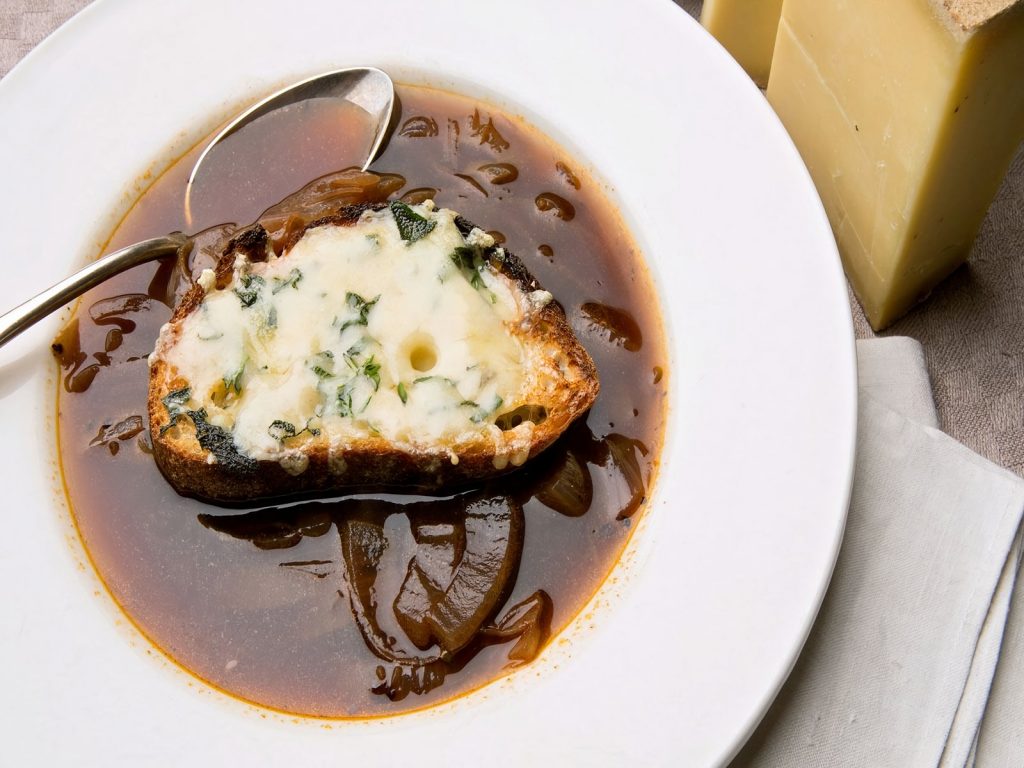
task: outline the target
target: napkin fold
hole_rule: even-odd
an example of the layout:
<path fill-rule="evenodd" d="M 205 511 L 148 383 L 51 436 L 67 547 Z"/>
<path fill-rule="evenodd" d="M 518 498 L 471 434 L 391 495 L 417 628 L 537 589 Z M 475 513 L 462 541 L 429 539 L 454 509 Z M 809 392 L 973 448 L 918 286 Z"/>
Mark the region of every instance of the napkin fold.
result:
<path fill-rule="evenodd" d="M 1024 597 L 1011 607 L 1021 556 L 1021 521 L 1024 510 L 1024 480 L 975 454 L 939 430 L 920 344 L 906 337 L 858 341 L 860 412 L 855 476 L 846 534 L 832 580 L 817 621 L 791 676 L 759 728 L 734 762 L 734 768 L 769 766 L 899 766 L 1007 766 L 1024 764 Z"/>

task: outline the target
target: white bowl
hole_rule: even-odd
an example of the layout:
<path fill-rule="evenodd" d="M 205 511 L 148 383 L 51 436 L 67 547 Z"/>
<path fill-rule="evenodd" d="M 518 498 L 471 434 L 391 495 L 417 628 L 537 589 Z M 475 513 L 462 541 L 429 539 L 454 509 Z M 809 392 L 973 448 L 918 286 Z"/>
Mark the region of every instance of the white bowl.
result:
<path fill-rule="evenodd" d="M 397 75 L 476 95 L 523 114 L 606 179 L 654 274 L 670 340 L 672 387 L 663 468 L 645 517 L 615 575 L 568 631 L 526 670 L 446 706 L 381 722 L 330 724 L 269 714 L 212 690 L 164 660 L 116 609 L 92 571 L 63 503 L 54 445 L 55 367 L 47 352 L 56 317 L 0 352 L 0 392 L 7 437 L 0 449 L 8 503 L 0 554 L 5 611 L 0 637 L 3 761 L 13 764 L 278 764 L 293 758 L 312 765 L 367 761 L 424 766 L 456 764 L 714 764 L 729 760 L 763 714 L 796 659 L 827 586 L 843 531 L 852 472 L 856 399 L 852 330 L 844 281 L 828 223 L 800 158 L 760 93 L 710 37 L 668 0 L 519 0 L 515 3 L 308 0 L 224 2 L 201 0 L 99 0 L 48 39 L 0 83 L 0 190 L 8 304 L 25 298 L 96 254 L 101 240 L 137 193 L 140 175 L 163 164 L 249 98 L 303 75 L 346 65 L 373 64 Z"/>

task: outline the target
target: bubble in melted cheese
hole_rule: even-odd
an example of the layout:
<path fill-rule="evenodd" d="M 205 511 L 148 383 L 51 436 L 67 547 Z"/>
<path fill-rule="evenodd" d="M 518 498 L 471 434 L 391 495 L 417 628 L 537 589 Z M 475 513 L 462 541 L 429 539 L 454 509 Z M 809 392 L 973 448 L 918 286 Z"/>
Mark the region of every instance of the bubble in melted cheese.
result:
<path fill-rule="evenodd" d="M 463 434 L 497 429 L 492 423 L 499 410 L 516 406 L 525 387 L 522 344 L 510 330 L 521 318 L 521 306 L 508 282 L 472 254 L 494 244 L 488 235 L 476 229 L 465 239 L 455 224 L 455 213 L 429 203 L 400 209 L 434 226 L 417 238 L 401 232 L 391 208 L 365 213 L 353 226 L 327 225 L 309 229 L 285 256 L 256 264 L 239 259 L 229 286 L 215 290 L 211 274 L 199 279 L 207 294 L 199 307 L 182 320 L 175 339 L 167 326 L 156 351 L 190 384 L 190 408 L 205 408 L 209 422 L 230 431 L 239 450 L 257 459 L 279 459 L 288 453 L 284 442 L 303 433 L 326 436 L 333 447 L 375 434 L 406 448 L 453 444 Z"/>

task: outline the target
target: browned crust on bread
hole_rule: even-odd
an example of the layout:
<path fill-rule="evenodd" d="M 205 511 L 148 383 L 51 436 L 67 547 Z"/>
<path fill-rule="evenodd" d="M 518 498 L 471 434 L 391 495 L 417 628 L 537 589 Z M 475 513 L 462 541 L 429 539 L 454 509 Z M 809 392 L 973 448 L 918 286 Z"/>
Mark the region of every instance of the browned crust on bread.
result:
<path fill-rule="evenodd" d="M 241 254 L 251 262 L 262 262 L 268 259 L 267 247 L 269 242 L 268 234 L 262 226 L 257 224 L 244 230 L 230 240 L 224 254 L 231 255 Z"/>
<path fill-rule="evenodd" d="M 205 296 L 204 290 L 198 285 L 194 284 L 188 289 L 174 309 L 170 322 L 174 323 L 179 321 L 185 317 L 199 306 Z"/>
<path fill-rule="evenodd" d="M 461 487 L 473 481 L 505 474 L 518 468 L 511 465 L 500 471 L 493 467 L 493 454 L 473 450 L 459 453 L 459 464 L 452 464 L 447 451 L 403 453 L 381 439 L 361 441 L 344 453 L 344 473 L 337 471 L 339 463 L 332 462 L 324 443 L 312 444 L 306 450 L 309 460 L 307 469 L 299 475 L 291 475 L 277 461 L 258 461 L 251 472 L 227 473 L 220 464 L 208 464 L 202 456 L 182 452 L 164 440 L 154 439 L 154 452 L 160 469 L 179 493 L 221 503 L 236 503 L 293 495 L 301 496 L 341 491 L 354 491 L 386 488 L 428 492 Z M 535 431 L 530 459 L 550 446 L 561 433 L 549 428 L 542 433 Z M 183 420 L 174 428 L 194 437 L 195 431 L 190 422 Z M 150 421 L 154 424 L 154 401 L 150 399 Z M 156 399 L 157 411 L 163 405 Z"/>
<path fill-rule="evenodd" d="M 235 503 L 288 495 L 305 495 L 385 487 L 435 491 L 510 472 L 518 468 L 510 463 L 501 469 L 496 468 L 494 443 L 481 439 L 466 445 L 453 445 L 409 452 L 398 448 L 383 437 L 362 437 L 333 455 L 326 437 L 304 438 L 301 451 L 309 463 L 303 471 L 293 475 L 278 461 L 258 461 L 223 447 L 231 436 L 203 423 L 203 414 L 182 415 L 173 425 L 163 397 L 188 385 L 159 357 L 151 367 L 148 406 L 149 421 L 155 457 L 160 469 L 179 493 L 218 502 Z M 570 386 L 559 387 L 558 407 L 547 409 L 547 418 L 533 427 L 527 460 L 547 449 L 574 421 L 591 407 L 600 389 L 595 364 L 574 335 L 562 306 L 553 301 L 529 316 L 529 325 L 521 332 L 525 347 L 540 339 L 549 350 L 554 344 L 564 357 L 562 368 L 573 373 Z M 541 288 L 519 259 L 505 250 L 499 259 L 496 247 L 485 250 L 490 263 L 518 285 L 525 294 Z M 223 264 L 230 271 L 238 253 L 255 246 L 266 253 L 267 232 L 257 223 L 230 240 L 214 272 L 219 276 Z M 328 225 L 348 226 L 356 222 L 365 210 L 380 210 L 386 203 L 342 207 L 337 213 L 309 223 L 286 246 L 289 250 L 307 229 Z M 199 305 L 205 295 L 201 287 L 193 286 L 172 314 L 172 323 L 178 322 Z M 475 227 L 460 217 L 455 222 L 465 236 Z"/>

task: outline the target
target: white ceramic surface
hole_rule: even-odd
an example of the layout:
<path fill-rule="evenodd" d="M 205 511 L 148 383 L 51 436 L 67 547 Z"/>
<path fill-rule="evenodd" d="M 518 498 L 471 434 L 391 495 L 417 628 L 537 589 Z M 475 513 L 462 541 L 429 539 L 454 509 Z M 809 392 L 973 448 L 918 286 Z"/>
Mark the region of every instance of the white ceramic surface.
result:
<path fill-rule="evenodd" d="M 122 619 L 90 569 L 62 503 L 53 449 L 55 368 L 47 352 L 56 318 L 0 351 L 0 470 L 7 499 L 0 545 L 0 765 L 205 765 L 210 764 L 399 765 L 710 765 L 727 761 L 764 712 L 799 652 L 828 582 L 843 530 L 852 470 L 856 401 L 852 332 L 845 287 L 830 230 L 800 158 L 761 95 L 719 47 L 669 0 L 518 0 L 514 3 L 468 0 L 346 2 L 342 0 L 99 0 L 51 37 L 0 83 L 0 215 L 7 299 L 29 295 L 96 253 L 97 242 L 134 194 L 133 182 L 171 147 L 186 147 L 235 105 L 296 77 L 330 68 L 365 63 L 510 105 L 559 140 L 608 181 L 653 269 L 671 340 L 671 421 L 655 498 L 614 581 L 581 619 L 528 670 L 446 707 L 386 721 L 332 725 L 265 714 L 207 688 L 165 661 Z"/>

